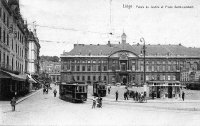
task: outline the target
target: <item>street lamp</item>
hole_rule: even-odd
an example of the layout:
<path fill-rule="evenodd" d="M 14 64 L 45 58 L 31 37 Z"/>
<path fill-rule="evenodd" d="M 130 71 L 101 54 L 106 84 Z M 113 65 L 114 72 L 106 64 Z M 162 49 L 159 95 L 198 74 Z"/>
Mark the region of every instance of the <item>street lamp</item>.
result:
<path fill-rule="evenodd" d="M 145 41 L 143 37 L 140 39 L 140 42 L 143 42 L 144 44 L 142 49 L 144 58 L 143 62 L 145 63 L 143 63 L 144 67 L 144 71 L 143 84 L 144 86 L 146 83 L 146 63 L 145 59 L 146 49 Z"/>

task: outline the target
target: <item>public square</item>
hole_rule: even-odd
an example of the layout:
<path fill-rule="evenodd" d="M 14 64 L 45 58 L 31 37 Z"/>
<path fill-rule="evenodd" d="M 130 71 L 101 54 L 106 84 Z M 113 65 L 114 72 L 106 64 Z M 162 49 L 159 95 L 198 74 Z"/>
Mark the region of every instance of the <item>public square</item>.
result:
<path fill-rule="evenodd" d="M 112 98 L 114 95 L 115 87 L 113 86 L 111 90 L 111 94 L 107 95 L 107 97 L 103 98 L 103 108 L 98 108 L 92 109 L 92 102 L 90 98 L 92 98 L 91 92 L 92 94 L 91 85 L 89 88 L 88 98 L 87 102 L 83 103 L 72 103 L 61 100 L 57 97 L 53 97 L 53 88 L 58 90 L 58 86 L 52 85 L 52 90 L 50 90 L 48 94 L 43 94 L 41 89 L 35 93 L 35 94 L 16 105 L 16 111 L 14 112 L 11 111 L 11 107 L 8 101 L 1 101 L 0 109 L 1 111 L 1 117 L 0 124 L 3 125 L 149 125 L 158 126 L 162 125 L 187 126 L 198 126 L 200 122 L 200 110 L 198 110 L 200 101 L 198 100 L 192 100 L 193 102 L 187 100 L 184 102 L 176 100 L 176 101 L 149 100 L 147 103 L 136 103 L 130 99 L 128 101 L 124 101 L 120 94 L 119 101 L 117 102 Z M 187 109 L 187 108 L 197 107 L 197 110 Z M 120 92 L 123 92 L 123 86 L 122 88 Z M 183 108 L 179 109 L 176 108 Z"/>

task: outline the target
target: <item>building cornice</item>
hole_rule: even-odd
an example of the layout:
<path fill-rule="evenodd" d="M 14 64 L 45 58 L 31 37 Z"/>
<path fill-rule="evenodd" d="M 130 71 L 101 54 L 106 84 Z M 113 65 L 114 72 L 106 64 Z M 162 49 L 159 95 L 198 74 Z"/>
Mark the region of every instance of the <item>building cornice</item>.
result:
<path fill-rule="evenodd" d="M 102 58 L 100 57 L 105 58 L 111 58 L 107 55 L 62 55 L 59 57 L 63 58 L 67 57 L 65 58 L 74 58 L 78 57 L 87 58 Z M 189 58 L 194 59 L 195 58 L 200 59 L 200 56 L 146 56 L 147 60 L 149 58 L 160 58 L 164 59 L 175 58 L 186 59 L 184 58 L 191 59 Z M 143 56 L 139 56 L 137 57 L 133 57 L 136 58 L 143 58 Z M 129 58 L 131 58 L 130 56 Z"/>

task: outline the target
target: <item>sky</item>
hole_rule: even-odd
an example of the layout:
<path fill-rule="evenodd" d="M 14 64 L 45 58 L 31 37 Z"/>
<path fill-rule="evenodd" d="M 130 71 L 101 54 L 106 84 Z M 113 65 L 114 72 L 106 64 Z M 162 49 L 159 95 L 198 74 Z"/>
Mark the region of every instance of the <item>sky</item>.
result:
<path fill-rule="evenodd" d="M 36 22 L 37 36 L 40 41 L 41 48 L 40 51 L 40 55 L 59 56 L 65 51 L 67 52 L 73 49 L 73 44 L 106 44 L 109 40 L 115 44 L 120 42 L 122 33 L 125 32 L 127 36 L 127 41 L 130 45 L 140 43 L 140 38 L 144 37 L 146 44 L 181 44 L 188 47 L 200 47 L 200 0 L 20 0 L 20 8 L 23 18 L 28 21 L 29 27 L 31 30 L 33 27 L 33 22 Z M 176 8 L 173 6 L 189 6 L 192 8 Z M 108 34 L 113 32 L 113 35 Z M 128 4 L 129 8 L 126 7 Z"/>

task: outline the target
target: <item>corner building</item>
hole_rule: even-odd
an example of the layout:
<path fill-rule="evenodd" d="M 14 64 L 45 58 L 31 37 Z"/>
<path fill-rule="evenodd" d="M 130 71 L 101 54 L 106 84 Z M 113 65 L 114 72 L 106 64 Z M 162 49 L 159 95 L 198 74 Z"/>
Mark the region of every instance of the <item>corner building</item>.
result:
<path fill-rule="evenodd" d="M 88 83 L 92 83 L 95 81 L 101 80 L 110 83 L 115 83 L 119 82 L 125 84 L 130 83 L 134 83 L 137 85 L 143 84 L 144 78 L 144 57 L 141 52 L 144 47 L 143 43 L 139 44 L 131 45 L 126 42 L 126 35 L 124 32 L 121 37 L 121 43 L 117 44 L 112 44 L 109 42 L 105 45 L 94 45 L 74 44 L 74 48 L 69 52 L 64 52 L 61 56 L 61 82 L 71 81 L 73 79 L 77 81 L 84 81 Z M 188 48 L 181 45 L 152 45 L 148 44 L 146 47 L 145 63 L 146 73 L 146 81 L 154 80 L 155 81 L 180 81 L 181 75 L 181 71 L 190 70 L 196 71 L 200 70 L 200 53 L 199 48 Z"/>
<path fill-rule="evenodd" d="M 29 60 L 28 61 L 29 42 L 28 38 L 30 33 L 27 26 L 27 22 L 23 19 L 20 11 L 19 0 L 1 0 L 0 3 L 0 100 L 3 99 L 10 99 L 14 96 L 16 97 L 20 97 L 26 94 L 30 91 L 29 89 L 30 85 L 27 81 L 28 64 Z"/>

